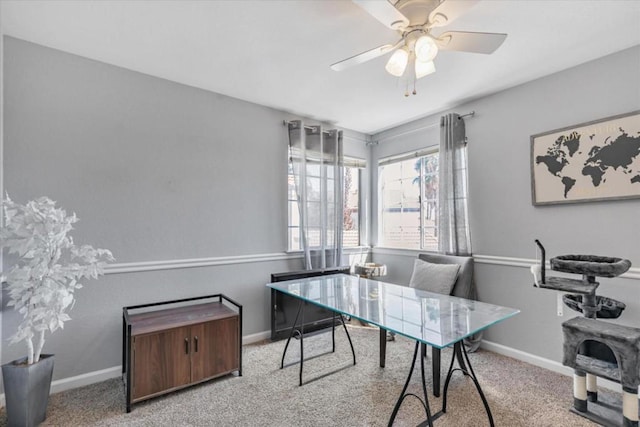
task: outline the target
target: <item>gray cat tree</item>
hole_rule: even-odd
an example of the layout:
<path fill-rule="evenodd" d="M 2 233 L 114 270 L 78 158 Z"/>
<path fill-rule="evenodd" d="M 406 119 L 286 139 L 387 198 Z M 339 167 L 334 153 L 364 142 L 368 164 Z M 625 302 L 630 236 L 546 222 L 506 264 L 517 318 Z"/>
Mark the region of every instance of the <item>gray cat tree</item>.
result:
<path fill-rule="evenodd" d="M 584 315 L 571 319 L 562 324 L 564 340 L 563 349 L 563 365 L 574 368 L 574 402 L 571 411 L 605 426 L 638 426 L 638 386 L 640 382 L 640 329 L 598 320 L 599 318 L 614 319 L 619 317 L 625 308 L 624 303 L 595 294 L 600 282 L 595 281 L 595 277 L 614 278 L 624 273 L 631 267 L 631 262 L 626 259 L 588 255 L 563 255 L 550 259 L 551 270 L 565 273 L 580 274 L 582 279 L 559 277 L 547 277 L 545 269 L 545 249 L 539 241 L 535 240 L 541 252 L 541 263 L 537 270 L 532 267 L 537 287 L 569 293 L 563 296 L 564 303 L 570 308 Z M 597 376 L 621 384 L 623 390 L 622 403 L 612 402 L 598 397 L 597 388 Z M 622 421 L 617 421 L 622 413 Z"/>

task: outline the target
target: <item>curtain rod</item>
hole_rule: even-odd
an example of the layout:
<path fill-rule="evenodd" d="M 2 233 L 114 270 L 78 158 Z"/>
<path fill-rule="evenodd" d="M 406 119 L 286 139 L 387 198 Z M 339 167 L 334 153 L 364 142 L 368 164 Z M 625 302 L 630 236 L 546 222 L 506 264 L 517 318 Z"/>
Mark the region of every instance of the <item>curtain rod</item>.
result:
<path fill-rule="evenodd" d="M 303 127 L 307 130 L 313 131 L 317 127 L 321 127 L 320 125 L 314 126 L 309 126 L 306 125 Z M 283 126 L 288 126 L 291 122 L 284 120 L 283 121 Z M 321 131 L 326 134 L 330 134 L 332 132 L 325 130 Z"/>
<path fill-rule="evenodd" d="M 376 141 L 372 141 L 366 145 L 377 145 L 381 141 L 396 138 L 402 136 L 419 131 L 427 129 L 438 126 L 440 126 L 440 122 L 436 122 L 438 123 L 433 123 L 416 128 L 382 138 Z M 461 120 L 466 117 L 473 117 L 475 114 L 475 110 L 470 112 L 459 116 Z"/>
<path fill-rule="evenodd" d="M 403 136 L 407 134 L 430 128 L 441 125 L 440 122 L 426 125 L 413 129 L 383 138 L 379 140 L 375 141 L 365 141 L 365 145 L 369 146 L 373 145 L 377 145 L 381 140 L 385 140 Z M 475 114 L 475 110 L 470 112 L 459 116 L 460 120 L 466 117 L 473 117 Z M 283 119 L 283 126 L 287 126 L 292 122 Z M 314 127 L 310 126 L 304 126 L 305 129 L 310 130 L 314 130 Z M 324 131 L 323 129 L 323 133 L 331 133 L 328 131 Z"/>

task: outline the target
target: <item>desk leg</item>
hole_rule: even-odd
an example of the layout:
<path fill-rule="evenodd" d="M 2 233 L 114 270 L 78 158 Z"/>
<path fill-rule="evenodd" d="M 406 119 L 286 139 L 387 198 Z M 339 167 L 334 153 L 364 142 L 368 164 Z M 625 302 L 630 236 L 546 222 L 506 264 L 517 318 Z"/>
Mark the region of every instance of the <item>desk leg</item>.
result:
<path fill-rule="evenodd" d="M 352 353 L 353 359 L 353 365 L 357 364 L 356 363 L 356 357 L 355 352 L 351 338 L 345 323 L 344 318 L 342 314 L 339 314 L 340 319 L 344 330 L 348 339 Z"/>
<path fill-rule="evenodd" d="M 281 361 L 281 365 L 280 369 L 284 369 L 284 361 L 289 344 L 291 339 L 296 331 L 296 325 L 302 309 L 303 305 L 304 304 L 302 300 L 300 300 L 297 313 L 292 327 L 284 349 Z"/>
<path fill-rule="evenodd" d="M 383 368 L 385 367 L 386 355 L 386 346 L 387 342 L 386 338 L 387 332 L 385 329 L 379 328 L 379 342 L 380 350 L 379 348 L 380 367 Z"/>
<path fill-rule="evenodd" d="M 422 389 L 424 396 L 424 402 L 418 395 L 411 393 L 406 393 L 409 384 L 414 371 L 416 359 L 418 355 L 418 351 L 420 344 L 417 340 L 410 369 L 407 379 L 400 395 L 393 410 L 391 417 L 388 423 L 388 427 L 392 427 L 394 421 L 401 406 L 401 405 L 406 397 L 411 396 L 416 397 L 422 404 L 425 409 L 427 419 L 426 422 L 429 427 L 433 427 L 433 421 L 438 417 L 436 416 L 432 417 L 429 406 L 428 399 L 425 377 L 424 362 L 424 357 L 420 356 L 421 364 L 421 371 Z M 385 335 L 385 341 L 386 339 L 386 333 Z M 420 424 L 424 426 L 424 423 Z"/>
<path fill-rule="evenodd" d="M 473 370 L 465 347 L 463 341 L 459 341 L 454 344 L 454 350 L 445 383 L 443 393 L 443 404 L 441 412 L 446 414 L 447 396 L 448 386 L 453 372 L 458 370 L 472 379 L 477 390 L 481 398 L 487 414 L 489 421 L 491 427 L 495 426 L 491 411 L 487 400 L 482 390 L 475 374 Z M 457 358 L 460 367 L 454 369 L 454 362 Z M 464 356 L 464 360 L 460 360 L 462 355 Z"/>
<path fill-rule="evenodd" d="M 303 385 L 303 374 L 304 352 L 304 348 L 303 344 L 304 334 L 304 302 L 301 301 L 301 316 L 300 339 L 300 357 L 299 380 L 299 386 Z"/>
<path fill-rule="evenodd" d="M 332 352 L 335 352 L 335 336 L 336 318 L 336 312 L 333 312 L 332 321 Z"/>
<path fill-rule="evenodd" d="M 440 397 L 440 390 L 441 368 L 441 349 L 432 347 L 432 366 L 433 388 L 433 393 L 435 397 Z M 426 347 L 425 352 L 424 357 L 426 357 Z"/>
<path fill-rule="evenodd" d="M 299 371 L 299 386 L 303 386 L 304 344 L 304 321 L 305 301 L 300 300 L 297 313 L 283 352 L 280 369 L 285 367 L 284 362 L 287 350 L 292 338 L 295 334 L 298 334 L 300 343 L 300 358 L 299 362 L 294 362 L 300 364 Z M 356 365 L 356 357 L 354 347 L 349 333 L 342 315 L 338 314 L 339 318 L 341 322 L 349 342 L 353 358 L 353 364 Z M 335 321 L 336 315 L 334 314 L 332 329 L 332 352 L 335 352 Z M 300 328 L 295 328 L 298 324 L 298 319 L 300 319 Z M 318 357 L 316 355 L 310 358 Z"/>

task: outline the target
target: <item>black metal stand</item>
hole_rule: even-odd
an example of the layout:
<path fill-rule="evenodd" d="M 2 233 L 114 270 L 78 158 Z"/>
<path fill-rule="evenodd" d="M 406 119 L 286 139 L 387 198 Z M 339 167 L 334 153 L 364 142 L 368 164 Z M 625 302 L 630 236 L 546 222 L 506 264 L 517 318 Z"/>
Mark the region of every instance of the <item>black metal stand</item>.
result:
<path fill-rule="evenodd" d="M 303 386 L 303 379 L 304 351 L 304 311 L 305 301 L 300 299 L 297 313 L 283 352 L 280 369 L 285 367 L 284 361 L 289 344 L 292 338 L 296 335 L 299 337 L 300 345 L 300 358 L 298 361 L 285 365 L 289 366 L 300 363 L 299 372 L 299 386 Z M 342 315 L 334 312 L 332 328 L 332 348 L 331 352 L 335 352 L 335 321 L 337 316 L 339 318 L 343 327 L 349 342 L 353 357 L 353 365 L 356 365 L 356 356 L 352 341 Z M 306 360 L 310 360 L 328 353 L 330 352 L 325 352 L 309 358 Z M 300 319 L 300 327 L 297 329 L 298 319 Z M 315 380 L 330 374 L 329 373 L 314 379 Z"/>
<path fill-rule="evenodd" d="M 432 417 L 429 406 L 426 385 L 424 367 L 424 357 L 420 356 L 421 364 L 421 373 L 422 387 L 424 396 L 424 400 L 419 396 L 413 393 L 406 393 L 409 384 L 414 371 L 415 364 L 418 353 L 418 350 L 420 346 L 420 342 L 416 341 L 416 343 L 410 370 L 408 376 L 401 393 L 395 405 L 390 419 L 388 423 L 388 427 L 391 427 L 403 402 L 406 397 L 411 396 L 415 397 L 418 399 L 425 409 L 427 418 L 426 422 L 429 427 L 433 426 L 432 422 L 440 416 L 437 414 Z"/>
<path fill-rule="evenodd" d="M 466 376 L 471 378 L 481 398 L 488 417 L 490 426 L 494 427 L 494 420 L 487 400 L 482 390 L 475 374 L 473 370 L 465 347 L 463 341 L 459 341 L 454 344 L 454 352 L 445 382 L 443 394 L 443 404 L 441 413 L 446 413 L 447 397 L 448 386 L 452 375 L 454 371 L 461 371 Z M 454 360 L 458 360 L 460 368 L 454 368 Z M 466 362 L 466 367 L 460 357 L 460 353 L 463 355 Z"/>
<path fill-rule="evenodd" d="M 427 419 L 419 425 L 419 427 L 426 426 L 433 427 L 433 422 L 446 413 L 448 387 L 452 376 L 453 372 L 460 371 L 466 376 L 471 378 L 481 398 L 488 417 L 490 426 L 494 427 L 494 422 L 488 402 L 482 390 L 475 374 L 471 366 L 463 341 L 455 342 L 452 356 L 443 391 L 443 402 L 442 409 L 432 416 L 429 407 L 425 378 L 423 352 L 420 352 L 422 389 L 424 394 L 424 400 L 419 396 L 413 393 L 405 393 L 412 377 L 419 348 L 421 343 L 417 341 L 409 374 L 388 423 L 388 427 L 392 426 L 402 403 L 406 397 L 411 396 L 416 397 L 422 404 L 425 409 Z M 458 368 L 454 368 L 454 362 L 458 361 Z"/>

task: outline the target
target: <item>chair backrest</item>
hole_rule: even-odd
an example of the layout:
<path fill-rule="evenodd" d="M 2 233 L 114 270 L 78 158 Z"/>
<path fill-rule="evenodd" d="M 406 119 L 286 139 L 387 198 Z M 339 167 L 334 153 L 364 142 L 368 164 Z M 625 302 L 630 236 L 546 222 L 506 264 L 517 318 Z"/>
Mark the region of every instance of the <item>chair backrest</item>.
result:
<path fill-rule="evenodd" d="M 477 297 L 475 285 L 473 278 L 474 261 L 472 257 L 437 254 L 419 254 L 418 258 L 427 262 L 438 264 L 459 264 L 461 267 L 457 278 L 451 293 L 451 295 L 464 298 L 473 299 Z"/>

